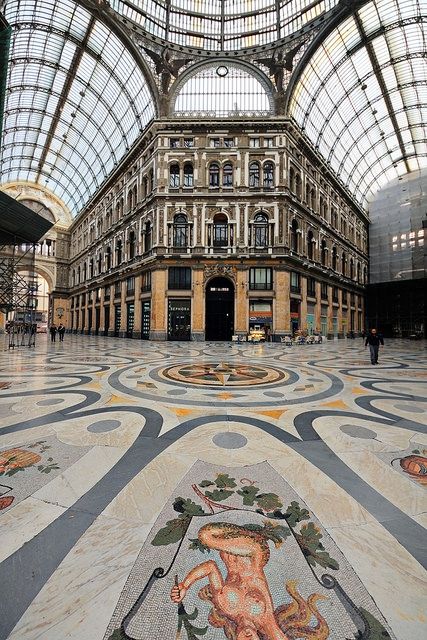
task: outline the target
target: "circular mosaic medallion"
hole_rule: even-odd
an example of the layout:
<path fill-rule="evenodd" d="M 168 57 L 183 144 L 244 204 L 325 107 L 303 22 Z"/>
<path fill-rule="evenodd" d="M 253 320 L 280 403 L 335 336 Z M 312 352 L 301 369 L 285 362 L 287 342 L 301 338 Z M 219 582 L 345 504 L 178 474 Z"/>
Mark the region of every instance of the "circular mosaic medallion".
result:
<path fill-rule="evenodd" d="M 164 368 L 158 373 L 163 377 L 178 382 L 182 382 L 186 384 L 203 385 L 203 386 L 236 387 L 272 384 L 289 379 L 289 374 L 285 372 L 268 366 L 264 366 L 256 364 L 231 364 L 224 362 L 214 363 L 199 363 L 181 364 Z"/>

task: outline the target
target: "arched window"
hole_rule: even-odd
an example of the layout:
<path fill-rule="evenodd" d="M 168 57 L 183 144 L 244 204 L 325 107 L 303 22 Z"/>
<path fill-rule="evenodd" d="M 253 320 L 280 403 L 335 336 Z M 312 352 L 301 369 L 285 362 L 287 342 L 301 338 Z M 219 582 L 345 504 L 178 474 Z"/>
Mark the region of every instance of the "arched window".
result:
<path fill-rule="evenodd" d="M 310 260 L 313 260 L 313 249 L 314 241 L 313 234 L 311 230 L 309 230 L 307 236 L 307 255 Z"/>
<path fill-rule="evenodd" d="M 260 213 L 255 216 L 254 221 L 253 229 L 254 241 L 254 246 L 257 248 L 264 248 L 268 246 L 268 219 L 267 215 L 263 213 Z"/>
<path fill-rule="evenodd" d="M 324 266 L 326 266 L 327 258 L 327 252 L 326 241 L 323 239 L 321 243 L 321 264 Z"/>
<path fill-rule="evenodd" d="M 135 256 L 135 233 L 132 229 L 129 234 L 129 259 L 133 259 Z"/>
<path fill-rule="evenodd" d="M 219 187 L 219 165 L 216 163 L 212 163 L 209 168 L 209 186 L 212 187 Z"/>
<path fill-rule="evenodd" d="M 193 168 L 192 164 L 188 163 L 187 162 L 184 166 L 184 187 L 193 187 Z"/>
<path fill-rule="evenodd" d="M 335 246 L 334 246 L 332 250 L 332 268 L 335 272 L 337 269 L 337 250 Z"/>
<path fill-rule="evenodd" d="M 187 247 L 188 243 L 188 220 L 186 215 L 183 214 L 179 214 L 174 217 L 173 230 L 173 247 Z"/>
<path fill-rule="evenodd" d="M 132 210 L 133 206 L 133 193 L 131 189 L 128 194 L 128 210 L 129 212 Z"/>
<path fill-rule="evenodd" d="M 232 187 L 233 185 L 233 167 L 231 163 L 225 163 L 223 167 L 223 186 L 226 187 Z"/>
<path fill-rule="evenodd" d="M 297 173 L 295 176 L 295 192 L 297 196 L 297 197 L 301 198 L 302 192 L 302 183 L 300 174 Z"/>
<path fill-rule="evenodd" d="M 291 166 L 289 173 L 289 187 L 291 192 L 294 193 L 295 193 L 296 189 L 295 188 L 295 172 L 293 168 Z"/>
<path fill-rule="evenodd" d="M 249 187 L 259 187 L 260 181 L 260 171 L 258 163 L 254 162 L 255 163 L 251 163 L 249 170 Z"/>
<path fill-rule="evenodd" d="M 296 220 L 292 220 L 291 231 L 290 247 L 292 251 L 298 252 L 298 224 Z"/>
<path fill-rule="evenodd" d="M 174 164 L 170 166 L 170 171 L 169 184 L 170 188 L 177 188 L 179 187 L 180 169 L 178 164 Z"/>
<path fill-rule="evenodd" d="M 227 247 L 228 243 L 228 220 L 226 214 L 216 214 L 214 218 L 213 225 L 213 247 Z"/>
<path fill-rule="evenodd" d="M 146 252 L 150 251 L 152 247 L 152 226 L 150 221 L 147 221 L 145 225 L 144 233 L 145 239 L 144 245 L 145 251 Z"/>
<path fill-rule="evenodd" d="M 266 187 L 272 187 L 273 185 L 273 172 L 274 168 L 272 162 L 266 162 L 263 166 L 263 186 Z"/>
<path fill-rule="evenodd" d="M 120 239 L 117 241 L 116 250 L 116 265 L 120 265 L 122 261 L 122 242 Z"/>

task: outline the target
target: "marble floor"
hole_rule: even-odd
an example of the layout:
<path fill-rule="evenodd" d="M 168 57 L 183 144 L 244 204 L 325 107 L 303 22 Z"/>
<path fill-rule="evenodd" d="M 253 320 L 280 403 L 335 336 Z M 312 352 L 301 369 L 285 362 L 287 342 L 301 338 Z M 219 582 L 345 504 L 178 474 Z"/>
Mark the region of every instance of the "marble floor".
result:
<path fill-rule="evenodd" d="M 52 343 L 47 335 L 38 335 L 35 347 L 8 348 L 7 336 L 0 336 L 0 594 L 0 640 L 111 640 L 288 639 L 373 639 L 422 640 L 427 638 L 427 514 L 427 389 L 426 344 L 422 341 L 387 341 L 376 366 L 371 365 L 361 338 L 289 347 L 280 344 L 196 343 L 162 343 L 66 334 L 64 342 Z"/>

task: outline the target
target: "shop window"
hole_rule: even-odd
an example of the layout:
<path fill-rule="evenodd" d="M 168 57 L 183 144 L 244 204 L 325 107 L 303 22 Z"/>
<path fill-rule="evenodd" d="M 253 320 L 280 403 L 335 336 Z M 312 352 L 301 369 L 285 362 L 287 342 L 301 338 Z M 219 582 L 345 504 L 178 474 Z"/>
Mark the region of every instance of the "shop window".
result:
<path fill-rule="evenodd" d="M 272 268 L 250 268 L 250 277 L 249 286 L 250 290 L 272 290 Z"/>
<path fill-rule="evenodd" d="M 170 267 L 168 271 L 168 288 L 172 290 L 191 290 L 191 267 Z"/>

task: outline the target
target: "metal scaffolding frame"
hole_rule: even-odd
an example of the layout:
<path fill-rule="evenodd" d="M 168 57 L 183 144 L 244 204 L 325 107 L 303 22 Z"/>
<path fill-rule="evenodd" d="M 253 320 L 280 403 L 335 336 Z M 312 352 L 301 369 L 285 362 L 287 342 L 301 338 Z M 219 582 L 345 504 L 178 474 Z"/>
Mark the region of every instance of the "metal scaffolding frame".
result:
<path fill-rule="evenodd" d="M 34 286 L 18 272 L 18 266 L 25 260 L 25 270 L 35 273 L 35 243 L 25 244 L 14 244 L 0 245 L 0 310 L 13 316 L 8 329 L 9 338 L 8 343 L 9 350 L 19 347 L 35 347 L 37 328 L 35 319 L 37 299 L 36 294 L 37 286 L 34 282 Z"/>

